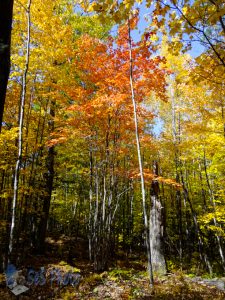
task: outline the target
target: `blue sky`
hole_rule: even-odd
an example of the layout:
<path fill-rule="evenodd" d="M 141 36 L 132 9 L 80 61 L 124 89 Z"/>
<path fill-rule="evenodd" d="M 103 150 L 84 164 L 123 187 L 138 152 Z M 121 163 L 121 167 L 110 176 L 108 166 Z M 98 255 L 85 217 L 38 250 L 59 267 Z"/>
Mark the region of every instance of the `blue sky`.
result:
<path fill-rule="evenodd" d="M 132 38 L 136 41 L 140 40 L 142 34 L 148 26 L 148 23 L 145 18 L 147 15 L 151 13 L 152 9 L 150 8 L 146 8 L 145 3 L 140 4 L 142 5 L 138 5 L 138 7 L 140 11 L 139 16 L 140 18 L 137 30 L 132 31 Z M 204 50 L 204 48 L 200 43 L 196 42 L 192 42 L 192 48 L 188 53 L 194 58 L 200 55 Z M 155 121 L 154 125 L 153 126 L 153 134 L 157 137 L 159 137 L 161 132 L 162 132 L 164 124 L 161 118 L 160 117 L 156 117 L 154 121 Z"/>
<path fill-rule="evenodd" d="M 136 30 L 132 32 L 132 36 L 135 41 L 138 41 L 140 38 L 142 34 L 148 26 L 148 23 L 145 18 L 147 15 L 151 13 L 152 9 L 150 8 L 146 8 L 145 4 L 145 0 L 141 5 L 139 4 L 137 4 L 138 9 L 139 7 L 140 12 L 139 17 L 140 15 L 140 20 L 138 26 L 138 30 Z M 192 57 L 196 57 L 200 55 L 204 50 L 204 48 L 200 43 L 196 42 L 192 42 L 192 49 L 189 51 L 188 52 Z"/>

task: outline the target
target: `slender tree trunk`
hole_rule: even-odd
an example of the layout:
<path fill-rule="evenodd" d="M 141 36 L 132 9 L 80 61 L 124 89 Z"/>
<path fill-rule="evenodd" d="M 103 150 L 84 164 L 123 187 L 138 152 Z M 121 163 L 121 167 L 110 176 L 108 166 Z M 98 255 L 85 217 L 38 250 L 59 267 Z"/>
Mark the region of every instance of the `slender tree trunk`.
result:
<path fill-rule="evenodd" d="M 183 186 L 184 191 L 184 195 L 185 201 L 187 201 L 189 204 L 192 216 L 194 223 L 197 236 L 198 240 L 199 254 L 201 259 L 205 264 L 209 272 L 211 276 L 213 271 L 212 268 L 212 267 L 205 250 L 204 248 L 204 244 L 201 231 L 200 232 L 199 224 L 198 224 L 196 212 L 195 212 L 190 199 L 187 188 L 186 188 L 184 180 L 182 170 L 181 173 L 181 179 Z"/>
<path fill-rule="evenodd" d="M 192 204 L 189 194 L 188 190 L 185 183 L 182 168 L 182 164 L 180 160 L 180 154 L 179 150 L 177 146 L 181 143 L 181 120 L 180 111 L 177 119 L 175 111 L 176 107 L 175 96 L 173 86 L 170 91 L 172 103 L 172 131 L 175 155 L 176 178 L 177 182 L 181 182 L 183 185 L 184 193 L 184 204 L 186 210 L 186 203 L 188 202 L 191 212 L 193 220 L 195 226 L 195 230 L 197 235 L 198 241 L 199 254 L 201 259 L 205 264 L 208 269 L 209 273 L 212 274 L 212 267 L 206 253 L 202 236 L 197 219 L 197 217 Z M 177 199 L 179 226 L 179 247 L 180 261 L 182 262 L 183 238 L 182 221 L 182 217 L 181 196 L 180 191 L 176 192 L 176 196 L 180 198 Z M 188 231 L 188 227 L 186 223 L 186 228 L 187 240 L 189 235 Z M 186 182 L 188 182 L 188 178 L 186 178 Z M 186 222 L 187 224 L 187 217 Z"/>
<path fill-rule="evenodd" d="M 224 97 L 222 92 L 224 89 L 224 85 L 223 83 L 220 94 L 221 108 L 221 116 L 223 124 L 223 135 L 225 139 L 225 115 L 224 108 L 225 110 L 224 101 Z"/>
<path fill-rule="evenodd" d="M 178 103 L 176 103 L 176 99 L 173 85 L 173 81 L 172 80 L 171 85 L 170 92 L 172 108 L 172 132 L 174 149 L 174 153 L 175 159 L 174 157 L 176 172 L 176 181 L 179 182 L 179 176 L 178 172 L 179 164 L 179 151 L 177 146 L 178 146 L 181 140 L 181 130 L 180 113 L 177 118 L 176 113 L 176 107 L 180 107 Z M 183 249 L 183 245 L 182 224 L 182 210 L 181 195 L 180 191 L 176 191 L 176 202 L 177 216 L 178 222 L 179 242 L 179 255 L 180 265 L 182 269 Z M 172 74 L 171 77 L 172 79 Z"/>
<path fill-rule="evenodd" d="M 90 174 L 89 191 L 89 233 L 88 237 L 89 241 L 89 260 L 92 261 L 93 243 L 93 236 L 92 238 L 93 232 L 93 212 L 92 214 L 93 206 L 93 158 L 92 149 L 90 149 L 89 153 L 90 167 Z M 89 147 L 91 148 L 91 146 Z"/>
<path fill-rule="evenodd" d="M 27 82 L 26 84 L 28 70 L 29 66 L 30 52 L 30 35 L 31 21 L 30 10 L 31 4 L 31 0 L 28 0 L 27 9 L 26 8 L 27 20 L 27 32 L 26 55 L 26 61 L 22 79 L 22 89 L 20 109 L 19 122 L 19 127 L 18 150 L 18 155 L 15 170 L 14 179 L 13 192 L 12 211 L 12 215 L 10 232 L 9 245 L 9 260 L 11 257 L 11 255 L 13 251 L 13 246 L 15 233 L 16 211 L 18 195 L 19 181 L 19 176 L 22 160 L 23 138 L 23 131 L 24 113 L 26 93 L 27 87 Z"/>
<path fill-rule="evenodd" d="M 136 104 L 134 91 L 133 82 L 133 68 L 132 47 L 131 31 L 130 26 L 130 20 L 128 20 L 128 40 L 129 44 L 130 66 L 130 83 L 131 95 L 133 106 L 134 117 L 135 129 L 136 142 L 138 158 L 141 181 L 142 202 L 143 206 L 144 227 L 146 244 L 147 251 L 148 265 L 149 276 L 150 282 L 150 286 L 153 287 L 154 283 L 153 272 L 151 256 L 151 248 L 150 244 L 149 235 L 150 228 L 149 228 L 147 212 L 146 205 L 146 200 L 145 189 L 144 178 L 142 161 L 140 145 L 140 142 L 138 130 L 138 122 Z"/>
<path fill-rule="evenodd" d="M 95 206 L 93 228 L 93 249 L 94 269 L 97 270 L 98 270 L 99 266 L 98 260 L 99 252 L 99 244 L 98 246 L 99 240 L 98 241 L 99 235 L 99 226 L 98 222 L 99 208 L 99 180 L 98 169 L 96 165 L 95 180 L 95 187 L 96 191 L 95 200 Z"/>

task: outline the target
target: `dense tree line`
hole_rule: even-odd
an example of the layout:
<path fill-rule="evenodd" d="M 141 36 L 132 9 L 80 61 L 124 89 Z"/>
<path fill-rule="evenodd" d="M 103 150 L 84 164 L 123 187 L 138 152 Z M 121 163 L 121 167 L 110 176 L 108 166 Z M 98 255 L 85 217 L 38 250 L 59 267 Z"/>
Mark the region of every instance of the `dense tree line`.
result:
<path fill-rule="evenodd" d="M 147 248 L 149 270 L 165 273 L 166 269 L 181 268 L 194 272 L 198 269 L 220 273 L 225 269 L 224 252 L 224 202 L 225 198 L 224 173 L 224 67 L 222 63 L 224 52 L 220 39 L 213 41 L 209 32 L 202 43 L 207 45 L 205 52 L 195 59 L 180 51 L 184 44 L 177 44 L 177 39 L 170 39 L 164 34 L 162 41 L 157 42 L 156 32 L 146 30 L 140 42 L 134 42 L 132 37 L 133 31 L 138 25 L 138 10 L 126 17 L 131 8 L 125 5 L 124 11 L 110 8 L 106 2 L 103 10 L 96 1 L 91 7 L 100 14 L 90 16 L 74 13 L 74 4 L 69 1 L 48 1 L 35 0 L 15 2 L 12 38 L 11 58 L 12 62 L 2 131 L 0 137 L 0 216 L 1 270 L 10 261 L 19 264 L 26 259 L 27 253 L 42 254 L 46 251 L 45 239 L 49 236 L 58 237 L 63 234 L 76 240 L 81 239 L 86 242 L 86 256 L 93 264 L 95 271 L 106 270 L 121 253 L 129 257 L 134 253 L 144 253 Z M 168 27 L 172 36 L 177 20 L 184 23 L 185 32 L 178 31 L 174 35 L 193 33 L 190 28 L 191 4 L 181 10 L 180 19 L 173 19 L 170 7 L 157 7 L 159 17 L 171 13 L 171 23 Z M 223 30 L 224 18 L 221 13 L 223 5 L 213 5 L 205 7 L 205 15 L 214 14 L 217 6 L 217 19 L 208 24 L 211 29 L 224 37 Z M 116 37 L 110 30 L 118 18 L 119 24 Z M 70 248 L 63 259 L 72 260 Z M 202 6 L 194 2 L 194 8 L 202 12 Z M 159 20 L 154 24 L 158 28 L 163 27 Z M 173 9 L 180 9 L 175 1 Z M 171 52 L 171 41 L 175 48 Z M 201 24 L 201 20 L 191 28 Z"/>

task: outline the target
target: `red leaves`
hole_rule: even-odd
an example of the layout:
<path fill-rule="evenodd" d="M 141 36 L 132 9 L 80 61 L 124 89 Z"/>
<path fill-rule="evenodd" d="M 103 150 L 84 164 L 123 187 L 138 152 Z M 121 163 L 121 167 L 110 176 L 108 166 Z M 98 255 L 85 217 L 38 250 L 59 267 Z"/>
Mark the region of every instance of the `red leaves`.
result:
<path fill-rule="evenodd" d="M 167 178 L 163 178 L 165 177 L 155 175 L 155 174 L 148 169 L 144 169 L 144 174 L 145 182 L 150 183 L 154 180 L 154 181 L 158 181 L 160 183 L 171 185 L 175 188 L 177 189 L 181 189 L 182 187 L 182 185 L 174 180 L 175 179 Z M 136 179 L 140 178 L 140 174 L 138 170 L 136 169 L 137 170 L 132 170 L 129 174 L 129 178 Z"/>
<path fill-rule="evenodd" d="M 67 109 L 66 113 L 68 117 L 65 122 L 70 130 L 77 129 L 78 138 L 84 139 L 88 147 L 91 140 L 92 146 L 100 151 L 106 151 L 106 138 L 108 143 L 107 150 L 111 151 L 111 146 L 117 157 L 124 158 L 128 155 L 132 155 L 135 143 L 133 115 L 133 108 L 131 99 L 130 82 L 130 61 L 128 39 L 128 24 L 121 26 L 118 32 L 118 38 L 110 37 L 108 41 L 104 42 L 86 35 L 81 37 L 77 42 L 72 60 L 74 73 L 69 75 L 78 78 L 71 87 L 71 80 L 66 88 L 66 82 L 63 83 L 63 89 L 72 100 L 71 106 Z M 138 116 L 140 127 L 139 131 L 141 138 L 142 145 L 146 147 L 151 144 L 151 135 L 145 131 L 146 124 L 151 122 L 153 115 L 144 103 L 145 99 L 153 92 L 160 97 L 165 98 L 165 77 L 166 71 L 161 69 L 160 66 L 165 60 L 160 57 L 151 57 L 149 42 L 143 41 L 136 43 L 132 41 L 133 49 L 132 54 L 134 87 Z M 54 135 L 49 143 L 50 146 L 63 141 L 70 136 L 62 132 Z M 129 21 L 132 28 L 136 26 L 137 22 L 137 17 Z M 146 175 L 147 180 L 151 180 L 151 174 L 147 173 Z M 152 33 L 150 32 L 145 35 L 147 41 Z"/>

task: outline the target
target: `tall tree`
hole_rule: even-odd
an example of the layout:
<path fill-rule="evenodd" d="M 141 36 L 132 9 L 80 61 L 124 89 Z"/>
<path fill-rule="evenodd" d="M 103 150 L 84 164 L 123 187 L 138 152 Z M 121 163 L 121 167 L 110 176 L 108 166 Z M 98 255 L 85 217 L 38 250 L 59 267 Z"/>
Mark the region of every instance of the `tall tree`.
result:
<path fill-rule="evenodd" d="M 138 159 L 140 175 L 141 179 L 141 190 L 142 198 L 143 212 L 144 224 L 145 240 L 147 251 L 148 265 L 148 269 L 150 282 L 150 286 L 153 287 L 154 281 L 153 275 L 152 260 L 152 251 L 150 239 L 151 232 L 152 228 L 150 228 L 148 222 L 148 218 L 146 206 L 146 195 L 144 177 L 143 163 L 142 159 L 140 143 L 139 132 L 139 127 L 137 113 L 137 107 L 134 87 L 133 68 L 133 51 L 132 44 L 130 18 L 128 20 L 128 37 L 129 51 L 130 81 L 131 98 L 133 106 L 133 110 L 135 129 L 136 144 L 137 150 Z M 150 236 L 149 234 L 150 231 Z"/>
<path fill-rule="evenodd" d="M 20 172 L 23 156 L 22 158 L 23 144 L 23 135 L 24 117 L 25 101 L 26 97 L 27 85 L 27 75 L 29 67 L 30 53 L 30 45 L 31 19 L 30 12 L 31 4 L 31 0 L 28 0 L 26 11 L 27 21 L 27 33 L 26 44 L 25 61 L 25 65 L 22 78 L 22 87 L 20 104 L 19 125 L 18 148 L 18 155 L 15 169 L 14 180 L 13 190 L 12 213 L 12 217 L 10 233 L 9 246 L 9 257 L 12 255 L 15 235 L 16 223 L 16 214 L 18 197 L 19 181 Z"/>

